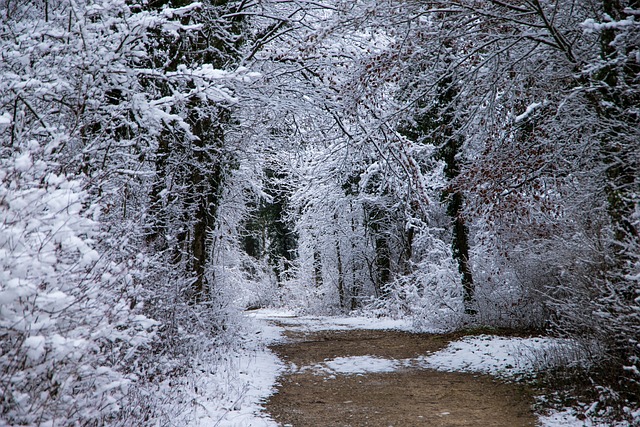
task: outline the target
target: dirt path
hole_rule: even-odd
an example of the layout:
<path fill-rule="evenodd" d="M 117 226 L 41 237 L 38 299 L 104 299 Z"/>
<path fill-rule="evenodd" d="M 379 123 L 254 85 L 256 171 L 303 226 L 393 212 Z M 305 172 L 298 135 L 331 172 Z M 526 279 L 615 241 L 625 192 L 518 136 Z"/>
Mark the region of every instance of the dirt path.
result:
<path fill-rule="evenodd" d="M 276 421 L 285 426 L 304 427 L 344 426 L 357 427 L 361 426 L 402 427 L 420 426 L 439 427 L 443 426 L 512 427 L 536 426 L 536 420 L 531 411 L 532 400 L 525 388 L 519 385 L 505 384 L 484 375 L 439 372 L 411 367 L 388 373 L 373 373 L 354 375 L 333 375 L 308 369 L 300 369 L 338 357 L 371 355 L 391 359 L 405 359 L 417 357 L 442 349 L 455 335 L 421 335 L 392 331 L 354 330 L 323 332 L 304 335 L 288 333 L 293 342 L 272 347 L 281 358 L 290 364 L 291 370 L 280 379 L 279 389 L 266 404 L 266 409 Z"/>

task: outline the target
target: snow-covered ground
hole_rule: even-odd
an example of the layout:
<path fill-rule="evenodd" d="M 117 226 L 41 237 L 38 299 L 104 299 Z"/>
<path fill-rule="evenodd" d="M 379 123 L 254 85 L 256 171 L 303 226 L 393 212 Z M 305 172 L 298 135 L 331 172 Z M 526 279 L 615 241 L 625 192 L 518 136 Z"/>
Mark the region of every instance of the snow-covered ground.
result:
<path fill-rule="evenodd" d="M 198 387 L 191 397 L 196 408 L 195 414 L 186 425 L 194 427 L 273 426 L 278 425 L 262 411 L 264 402 L 275 390 L 275 380 L 286 367 L 265 345 L 283 340 L 283 329 L 272 324 L 269 320 L 276 320 L 290 330 L 307 331 L 361 329 L 390 329 L 411 330 L 409 322 L 359 317 L 348 318 L 332 317 L 298 317 L 290 312 L 271 310 L 255 310 L 246 315 L 253 320 L 254 331 L 243 351 L 233 355 L 215 373 L 204 375 L 197 380 Z M 389 372 L 409 366 L 448 371 L 478 372 L 490 374 L 505 378 L 512 378 L 531 373 L 540 367 L 533 361 L 540 360 L 540 354 L 551 353 L 560 346 L 570 345 L 567 341 L 545 338 L 510 338 L 487 335 L 480 335 L 461 339 L 448 345 L 445 349 L 413 359 L 394 360 L 371 356 L 340 357 L 312 366 L 290 366 L 286 369 L 311 370 L 328 378 L 338 375 L 361 375 L 374 372 Z M 580 420 L 568 409 L 539 417 L 540 427 L 605 427 L 598 424 Z"/>
<path fill-rule="evenodd" d="M 421 358 L 421 366 L 442 371 L 481 372 L 507 379 L 533 373 L 538 369 L 550 367 L 557 363 L 564 363 L 566 359 L 555 359 L 548 355 L 559 354 L 571 354 L 571 351 L 562 351 L 563 348 L 572 349 L 570 341 L 551 338 L 534 337 L 530 338 L 502 337 L 487 335 L 465 337 L 458 341 L 451 343 L 444 349 L 431 355 Z M 541 360 L 545 361 L 543 367 Z"/>
<path fill-rule="evenodd" d="M 197 377 L 189 380 L 189 388 L 190 410 L 184 411 L 186 415 L 176 419 L 174 424 L 187 427 L 274 427 L 278 425 L 263 412 L 263 403 L 275 390 L 276 380 L 285 367 L 275 354 L 267 348 L 267 345 L 281 340 L 283 329 L 263 320 L 248 322 L 246 336 L 242 347 L 222 356 L 214 368 L 213 372 L 202 372 Z"/>
<path fill-rule="evenodd" d="M 267 349 L 254 348 L 234 355 L 219 367 L 215 373 L 201 376 L 194 382 L 200 385 L 197 390 L 192 392 L 192 402 L 195 408 L 185 425 L 189 426 L 214 427 L 241 427 L 252 426 L 261 427 L 276 426 L 277 424 L 261 411 L 264 400 L 273 393 L 276 380 L 284 366 L 275 355 Z"/>
<path fill-rule="evenodd" d="M 284 325 L 291 331 L 308 332 L 345 330 L 357 329 L 380 330 L 395 330 L 412 331 L 413 329 L 411 322 L 406 320 L 398 320 L 387 318 L 374 318 L 361 316 L 345 317 L 301 316 L 296 316 L 294 312 L 290 311 L 267 309 L 251 311 L 248 316 L 255 319 L 263 321 L 275 320 Z"/>

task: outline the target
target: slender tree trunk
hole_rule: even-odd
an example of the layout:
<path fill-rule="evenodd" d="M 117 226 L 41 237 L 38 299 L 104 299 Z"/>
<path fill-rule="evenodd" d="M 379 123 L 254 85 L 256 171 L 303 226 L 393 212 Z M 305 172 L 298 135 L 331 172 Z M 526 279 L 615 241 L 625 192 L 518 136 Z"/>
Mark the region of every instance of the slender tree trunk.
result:
<path fill-rule="evenodd" d="M 355 260 L 356 250 L 356 244 L 353 236 L 357 235 L 356 234 L 356 225 L 355 220 L 353 217 L 353 205 L 351 200 L 350 203 L 350 211 L 352 215 L 351 220 L 351 230 L 352 234 L 351 241 L 351 262 L 352 284 L 350 295 L 351 301 L 351 306 L 350 308 L 352 311 L 356 309 L 358 305 L 358 298 L 363 287 L 362 280 L 358 276 L 356 270 L 356 264 Z"/>
<path fill-rule="evenodd" d="M 339 241 L 336 241 L 336 251 L 338 274 L 337 283 L 339 298 L 340 309 L 345 309 L 345 293 L 344 278 L 343 265 Z"/>
<path fill-rule="evenodd" d="M 164 204 L 162 198 L 162 192 L 166 189 L 167 161 L 170 152 L 168 138 L 163 132 L 158 139 L 158 148 L 156 152 L 155 167 L 155 179 L 152 185 L 150 193 L 150 199 L 149 214 L 152 220 L 149 230 L 146 235 L 147 243 L 155 245 L 155 249 L 159 251 L 166 248 L 166 241 L 164 237 L 166 232 L 167 222 L 166 214 L 164 210 Z"/>
<path fill-rule="evenodd" d="M 458 263 L 459 272 L 462 274 L 462 282 L 464 293 L 465 311 L 470 314 L 474 313 L 472 306 L 474 298 L 474 287 L 473 278 L 469 262 L 469 251 L 468 230 L 462 214 L 462 210 L 463 198 L 460 192 L 456 191 L 450 197 L 448 212 L 452 219 L 453 233 L 452 243 L 453 255 Z"/>
<path fill-rule="evenodd" d="M 190 107 L 194 115 L 190 121 L 192 131 L 198 138 L 193 144 L 195 163 L 192 167 L 192 172 L 190 178 L 190 190 L 193 203 L 192 207 L 195 211 L 193 217 L 193 234 L 191 242 L 191 267 L 194 280 L 192 287 L 194 302 L 198 303 L 207 300 L 210 295 L 212 283 L 207 279 L 206 270 L 211 250 L 211 240 L 210 235 L 215 226 L 221 192 L 224 180 L 225 168 L 225 159 L 213 157 L 222 151 L 225 135 L 223 125 L 230 120 L 228 109 L 220 108 L 217 115 L 213 118 L 200 116 L 198 109 L 198 100 Z"/>
<path fill-rule="evenodd" d="M 384 298 L 388 293 L 385 286 L 391 281 L 391 251 L 386 237 L 384 234 L 385 231 L 382 223 L 386 216 L 384 211 L 375 206 L 371 206 L 367 208 L 368 213 L 366 223 L 366 225 L 372 234 L 373 238 L 375 254 L 375 258 L 373 262 L 374 272 L 374 286 L 376 294 Z"/>
<path fill-rule="evenodd" d="M 451 219 L 452 233 L 452 248 L 453 256 L 458 264 L 458 269 L 462 276 L 463 294 L 465 309 L 468 314 L 473 314 L 474 310 L 472 306 L 474 298 L 474 287 L 473 278 L 469 262 L 469 249 L 468 228 L 463 217 L 464 198 L 462 192 L 456 189 L 450 188 L 444 192 L 443 197 L 447 204 L 447 213 Z M 453 183 L 460 173 L 460 169 L 457 157 L 460 151 L 461 144 L 459 138 L 449 135 L 440 151 L 440 156 L 445 163 L 445 175 L 449 182 Z M 447 127 L 451 126 L 450 122 Z"/>
<path fill-rule="evenodd" d="M 379 290 L 381 295 L 385 296 L 389 293 L 385 289 L 385 285 L 389 284 L 391 277 L 391 262 L 390 249 L 386 238 L 380 236 L 375 239 L 376 257 L 376 265 L 378 274 L 377 277 L 377 287 Z"/>
<path fill-rule="evenodd" d="M 313 257 L 314 257 L 314 266 L 313 264 L 314 272 L 314 282 L 316 287 L 321 287 L 323 283 L 322 270 L 322 265 L 321 256 L 319 250 L 315 249 Z"/>
<path fill-rule="evenodd" d="M 401 267 L 402 274 L 407 275 L 412 274 L 412 267 L 413 245 L 413 241 L 415 234 L 415 229 L 412 225 L 407 230 L 404 235 L 404 247 L 401 255 L 399 264 Z"/>
<path fill-rule="evenodd" d="M 207 262 L 208 242 L 208 237 L 207 235 L 208 229 L 207 225 L 208 221 L 206 209 L 206 197 L 200 195 L 197 205 L 197 209 L 194 218 L 193 236 L 191 245 L 192 267 L 195 278 L 193 285 L 194 302 L 199 303 L 207 299 L 209 294 L 209 284 L 205 275 L 205 271 Z"/>

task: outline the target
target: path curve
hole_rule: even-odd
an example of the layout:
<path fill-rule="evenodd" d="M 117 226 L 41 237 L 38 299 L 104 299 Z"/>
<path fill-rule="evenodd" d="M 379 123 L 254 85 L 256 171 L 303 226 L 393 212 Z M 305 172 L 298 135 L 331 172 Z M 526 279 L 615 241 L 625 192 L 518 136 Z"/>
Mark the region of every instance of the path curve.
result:
<path fill-rule="evenodd" d="M 359 426 L 402 427 L 422 426 L 437 427 L 469 426 L 486 427 L 528 427 L 537 425 L 531 408 L 533 401 L 526 387 L 516 384 L 506 384 L 486 375 L 437 371 L 408 366 L 389 372 L 343 375 L 317 369 L 318 365 L 339 357 L 370 356 L 396 360 L 411 359 L 440 350 L 459 335 L 437 335 L 417 334 L 395 331 L 352 330 L 348 331 L 327 331 L 311 333 L 287 333 L 290 342 L 271 347 L 290 367 L 280 379 L 277 392 L 266 402 L 266 410 L 280 425 L 298 427 Z"/>

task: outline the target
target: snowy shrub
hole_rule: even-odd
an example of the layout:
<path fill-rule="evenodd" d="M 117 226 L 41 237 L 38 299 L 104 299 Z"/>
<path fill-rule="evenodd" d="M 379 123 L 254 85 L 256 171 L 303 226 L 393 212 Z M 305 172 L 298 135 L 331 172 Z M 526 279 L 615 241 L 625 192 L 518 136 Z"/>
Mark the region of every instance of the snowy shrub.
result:
<path fill-rule="evenodd" d="M 425 245 L 421 251 L 422 260 L 415 265 L 412 273 L 400 276 L 385 286 L 383 296 L 374 300 L 368 309 L 377 315 L 390 316 L 396 318 L 410 318 L 416 330 L 434 332 L 450 331 L 460 327 L 464 319 L 464 313 L 463 292 L 457 264 L 451 255 L 449 247 L 443 242 L 430 236 L 428 230 L 423 230 L 416 239 L 416 246 Z"/>
<path fill-rule="evenodd" d="M 96 250 L 100 236 L 98 224 L 90 218 L 98 213 L 93 205 L 85 205 L 86 195 L 82 190 L 82 182 L 55 174 L 48 163 L 37 158 L 41 150 L 36 142 L 31 141 L 28 149 L 18 150 L 0 160 L 0 261 L 1 265 L 0 296 L 0 399 L 1 403 L 0 419 L 12 425 L 61 425 L 98 424 L 119 411 L 118 402 L 136 376 L 127 374 L 140 349 L 153 336 L 147 331 L 155 322 L 129 311 L 129 302 L 124 298 L 127 279 L 126 271 L 120 266 L 111 263 Z"/>
<path fill-rule="evenodd" d="M 463 310 L 461 289 L 456 289 L 455 284 L 444 285 L 453 278 L 447 274 L 443 276 L 439 274 L 431 275 L 429 271 L 421 271 L 408 276 L 402 276 L 385 287 L 387 294 L 384 299 L 376 300 L 374 307 L 374 313 L 381 315 L 385 315 L 400 319 L 402 318 L 411 320 L 415 330 L 420 331 L 436 332 L 451 331 L 461 326 Z"/>

